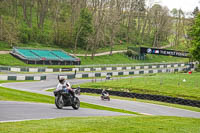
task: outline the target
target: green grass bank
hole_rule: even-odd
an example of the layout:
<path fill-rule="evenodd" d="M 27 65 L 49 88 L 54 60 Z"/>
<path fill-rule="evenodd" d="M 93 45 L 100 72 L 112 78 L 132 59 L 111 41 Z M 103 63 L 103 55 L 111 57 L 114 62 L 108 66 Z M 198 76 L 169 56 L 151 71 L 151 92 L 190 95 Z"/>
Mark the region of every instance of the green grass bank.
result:
<path fill-rule="evenodd" d="M 80 133 L 78 132 L 85 133 L 199 133 L 200 129 L 200 119 L 189 118 L 173 117 L 164 117 L 142 116 L 137 117 L 129 116 L 117 116 L 115 117 L 78 117 L 64 118 L 45 120 L 37 120 L 18 122 L 0 123 L 0 129 L 1 133 L 6 133 L 10 132 L 15 133 L 56 133 L 54 132 L 64 133 L 68 132 L 73 133 Z"/>
<path fill-rule="evenodd" d="M 194 73 L 190 74 L 184 73 L 166 73 L 164 74 L 155 74 L 152 76 L 146 76 L 134 78 L 134 75 L 132 78 L 128 79 L 121 79 L 110 81 L 103 82 L 89 83 L 80 84 L 79 86 L 82 88 L 93 88 L 100 89 L 98 88 L 104 89 L 102 88 L 108 89 L 112 88 L 112 90 L 119 91 L 133 92 L 137 93 L 146 94 L 151 94 L 169 96 L 182 98 L 194 100 L 200 100 L 200 83 L 199 79 L 200 77 L 200 73 Z"/>
<path fill-rule="evenodd" d="M 91 57 L 84 58 L 86 57 L 79 57 L 81 60 L 81 64 L 84 65 L 90 65 L 107 64 L 124 64 L 141 63 L 157 63 L 174 62 L 188 62 L 188 59 L 175 57 L 165 56 L 151 55 L 147 55 L 147 56 L 146 60 L 136 60 L 128 58 L 126 55 L 121 53 L 122 54 L 113 54 L 111 57 L 110 55 L 98 56 L 94 57 L 94 58 L 92 61 Z M 9 54 L 0 54 L 0 65 L 7 66 L 17 66 L 34 67 L 45 67 L 56 68 L 69 67 L 73 67 L 75 66 L 70 66 L 52 65 L 33 65 L 27 64 L 17 59 L 11 55 Z"/>

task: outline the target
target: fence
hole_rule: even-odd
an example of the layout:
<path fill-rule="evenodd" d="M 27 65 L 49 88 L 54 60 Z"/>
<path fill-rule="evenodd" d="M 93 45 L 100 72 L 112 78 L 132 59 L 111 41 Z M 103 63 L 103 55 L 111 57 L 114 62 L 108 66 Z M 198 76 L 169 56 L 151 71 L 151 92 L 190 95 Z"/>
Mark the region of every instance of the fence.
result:
<path fill-rule="evenodd" d="M 0 76 L 0 80 L 46 80 L 46 76 L 21 76 L 19 75 L 15 76 L 1 75 Z"/>
<path fill-rule="evenodd" d="M 23 72 L 60 72 L 79 71 L 103 71 L 124 70 L 144 69 L 159 68 L 172 68 L 188 66 L 194 66 L 197 64 L 194 62 L 190 62 L 192 63 L 149 63 L 131 64 L 124 64 L 121 66 L 114 65 L 108 66 L 104 65 L 106 66 L 91 65 L 87 67 L 87 66 L 78 67 L 72 68 L 49 68 L 41 67 L 37 68 L 27 67 L 18 67 L 4 66 L 0 66 L 0 71 L 6 71 Z"/>
<path fill-rule="evenodd" d="M 59 75 L 62 77 L 66 79 L 81 78 L 85 78 L 102 77 L 106 77 L 108 75 L 114 76 L 131 75 L 135 75 L 148 74 L 161 73 L 165 73 L 176 72 L 187 71 L 191 69 L 186 66 L 185 67 L 175 68 L 167 68 L 157 69 L 153 69 L 139 70 L 141 69 L 126 71 L 120 71 L 104 72 L 95 72 L 83 73 L 73 74 Z"/>

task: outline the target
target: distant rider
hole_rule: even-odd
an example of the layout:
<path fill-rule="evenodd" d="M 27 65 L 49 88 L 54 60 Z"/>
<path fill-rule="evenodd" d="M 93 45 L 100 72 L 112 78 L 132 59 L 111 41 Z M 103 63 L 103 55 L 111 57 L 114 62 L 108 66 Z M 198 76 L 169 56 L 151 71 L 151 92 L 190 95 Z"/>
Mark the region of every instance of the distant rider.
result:
<path fill-rule="evenodd" d="M 101 96 L 105 96 L 109 94 L 108 93 L 105 89 L 103 89 L 101 94 L 103 95 Z"/>

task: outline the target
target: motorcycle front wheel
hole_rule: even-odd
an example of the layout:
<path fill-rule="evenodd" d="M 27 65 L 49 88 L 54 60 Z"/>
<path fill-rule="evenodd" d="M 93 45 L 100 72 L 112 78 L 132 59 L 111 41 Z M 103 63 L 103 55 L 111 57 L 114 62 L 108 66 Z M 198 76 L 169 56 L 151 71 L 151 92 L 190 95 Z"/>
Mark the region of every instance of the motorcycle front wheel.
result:
<path fill-rule="evenodd" d="M 64 100 L 63 102 L 62 96 L 58 96 L 58 98 L 56 95 L 55 100 L 55 104 L 58 109 L 62 109 L 64 105 Z"/>

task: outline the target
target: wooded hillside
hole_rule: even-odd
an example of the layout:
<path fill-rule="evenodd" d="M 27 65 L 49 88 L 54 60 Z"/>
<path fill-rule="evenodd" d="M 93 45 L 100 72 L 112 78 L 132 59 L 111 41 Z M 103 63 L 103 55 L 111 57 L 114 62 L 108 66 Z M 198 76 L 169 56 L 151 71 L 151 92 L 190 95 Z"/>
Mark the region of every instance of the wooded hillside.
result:
<path fill-rule="evenodd" d="M 112 49 L 115 44 L 132 43 L 132 44 L 141 45 L 145 44 L 153 47 L 157 47 L 168 44 L 174 44 L 175 46 L 184 43 L 188 47 L 189 43 L 186 41 L 188 24 L 190 23 L 190 20 L 186 19 L 183 11 L 175 9 L 170 12 L 168 9 L 157 4 L 153 5 L 145 5 L 145 0 L 0 0 L 0 41 L 9 43 L 12 47 L 18 43 L 28 44 L 30 42 L 35 42 L 47 45 L 56 45 L 62 47 L 66 47 L 73 48 L 75 52 L 79 48 L 92 51 L 93 56 L 99 47 L 110 47 L 110 54 L 112 54 Z"/>

